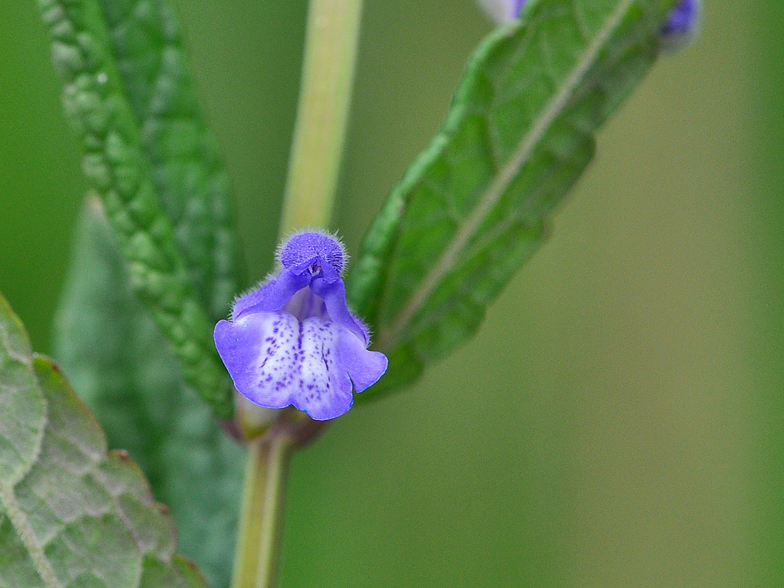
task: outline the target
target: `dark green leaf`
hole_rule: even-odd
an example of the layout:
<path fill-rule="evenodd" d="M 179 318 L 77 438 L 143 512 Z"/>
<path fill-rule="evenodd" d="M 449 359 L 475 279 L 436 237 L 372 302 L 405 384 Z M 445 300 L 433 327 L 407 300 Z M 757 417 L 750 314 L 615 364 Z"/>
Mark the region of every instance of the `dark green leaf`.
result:
<path fill-rule="evenodd" d="M 472 56 L 445 123 L 429 147 L 415 161 L 390 195 L 366 236 L 348 280 L 348 296 L 358 312 L 374 326 L 376 347 L 389 354 L 390 366 L 385 377 L 358 401 L 404 385 L 416 378 L 427 363 L 443 357 L 477 331 L 487 307 L 518 268 L 537 250 L 546 235 L 545 222 L 589 163 L 595 150 L 594 133 L 643 77 L 658 56 L 658 31 L 674 0 L 540 0 L 528 6 L 522 21 L 492 33 Z"/>
<path fill-rule="evenodd" d="M 58 368 L 47 358 L 33 358 L 23 328 L 4 300 L 0 296 L 0 359 L 0 405 L 8 409 L 0 414 L 0 459 L 3 466 L 0 484 L 0 585 L 25 588 L 75 586 L 115 588 L 134 587 L 167 588 L 206 588 L 207 584 L 190 564 L 175 554 L 175 538 L 171 521 L 164 507 L 154 503 L 147 483 L 137 466 L 122 452 L 107 453 L 106 440 L 98 424 L 71 389 Z M 6 449 L 10 446 L 18 448 L 13 458 Z M 17 431 L 22 431 L 20 440 L 15 437 Z"/>
<path fill-rule="evenodd" d="M 107 25 L 112 50 L 125 94 L 141 132 L 142 144 L 151 166 L 154 181 L 165 211 L 173 225 L 175 239 L 182 253 L 197 293 L 215 321 L 227 316 L 233 296 L 241 289 L 239 247 L 231 209 L 231 196 L 227 176 L 219 157 L 215 140 L 207 127 L 197 99 L 188 67 L 178 15 L 171 0 L 136 0 L 132 1 L 98 0 Z"/>
<path fill-rule="evenodd" d="M 226 587 L 229 583 L 242 482 L 243 450 L 226 436 L 211 417 L 208 409 L 186 386 L 159 330 L 129 289 L 127 273 L 98 200 L 93 198 L 87 200 L 78 225 L 74 250 L 55 326 L 55 357 L 106 430 L 110 447 L 125 448 L 146 473 L 156 497 L 169 505 L 178 529 L 180 551 L 195 560 L 214 587 Z"/>
<path fill-rule="evenodd" d="M 55 66 L 64 81 L 64 103 L 66 114 L 76 130 L 84 148 L 83 168 L 93 187 L 103 200 L 120 248 L 129 266 L 131 282 L 136 293 L 147 305 L 156 321 L 167 336 L 185 378 L 213 408 L 219 416 L 230 417 L 233 411 L 231 382 L 219 359 L 212 340 L 212 324 L 191 283 L 191 275 L 175 239 L 172 225 L 158 198 L 154 173 L 155 169 L 145 153 L 142 131 L 125 95 L 112 50 L 109 33 L 98 0 L 38 0 L 52 39 L 52 53 Z M 112 4 L 119 13 L 130 2 Z M 180 142 L 172 139 L 173 149 Z M 161 157 L 165 169 L 167 157 Z M 163 85 L 173 80 L 166 77 Z"/>

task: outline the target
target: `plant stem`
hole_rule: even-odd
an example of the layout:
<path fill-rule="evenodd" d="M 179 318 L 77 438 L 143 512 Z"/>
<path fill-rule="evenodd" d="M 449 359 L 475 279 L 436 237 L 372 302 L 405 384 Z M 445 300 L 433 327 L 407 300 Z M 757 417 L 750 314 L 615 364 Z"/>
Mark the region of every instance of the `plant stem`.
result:
<path fill-rule="evenodd" d="M 326 227 L 329 223 L 333 207 L 348 116 L 357 50 L 362 0 L 311 0 L 308 14 L 307 35 L 297 118 L 294 134 L 280 229 L 282 236 L 293 229 L 312 227 Z"/>
<path fill-rule="evenodd" d="M 277 558 L 280 533 L 280 521 L 283 508 L 287 467 L 293 444 L 292 438 L 284 433 L 253 443 L 249 446 L 245 477 L 244 493 L 238 542 L 236 550 L 232 588 L 271 588 L 276 584 Z"/>
<path fill-rule="evenodd" d="M 293 229 L 328 226 L 332 212 L 349 109 L 358 41 L 362 0 L 311 0 L 309 7 L 302 80 L 280 229 L 281 236 Z M 241 519 L 235 559 L 232 588 L 271 588 L 275 586 L 286 475 L 290 455 L 295 444 L 294 433 L 281 421 L 260 441 L 250 442 L 247 460 Z"/>

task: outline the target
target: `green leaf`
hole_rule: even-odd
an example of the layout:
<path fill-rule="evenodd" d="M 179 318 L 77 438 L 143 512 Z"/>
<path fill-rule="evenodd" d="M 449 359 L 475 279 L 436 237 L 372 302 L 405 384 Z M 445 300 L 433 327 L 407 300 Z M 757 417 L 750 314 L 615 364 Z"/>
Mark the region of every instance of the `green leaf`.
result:
<path fill-rule="evenodd" d="M 176 554 L 173 527 L 164 507 L 154 502 L 146 481 L 138 468 L 124 452 L 107 453 L 106 440 L 98 424 L 71 389 L 58 368 L 49 359 L 32 356 L 23 327 L 0 295 L 0 358 L 0 404 L 7 410 L 0 414 L 0 458 L 3 468 L 0 477 L 0 585 L 27 588 L 73 586 L 117 588 L 131 587 L 168 588 L 206 588 L 207 584 L 188 562 Z M 13 453 L 6 449 L 12 446 L 18 448 Z"/>
<path fill-rule="evenodd" d="M 391 362 L 387 374 L 372 389 L 356 398 L 361 401 L 412 382 L 428 363 L 443 357 L 477 331 L 486 308 L 519 267 L 536 251 L 546 236 L 546 220 L 590 162 L 595 149 L 594 133 L 650 69 L 659 51 L 658 31 L 674 0 L 540 0 L 527 6 L 523 21 L 495 31 L 479 47 L 470 60 L 442 129 L 394 188 L 368 232 L 348 279 L 348 296 L 354 307 L 374 328 L 377 348 L 387 353 Z"/>
<path fill-rule="evenodd" d="M 226 317 L 235 294 L 242 289 L 240 249 L 231 206 L 232 200 L 227 175 L 220 159 L 215 139 L 205 123 L 187 64 L 181 26 L 173 2 L 169 0 L 138 0 L 132 1 L 98 0 L 108 29 L 111 46 L 124 92 L 141 132 L 142 145 L 150 163 L 154 181 L 165 211 L 173 226 L 175 239 L 182 253 L 197 293 L 214 321 Z"/>
<path fill-rule="evenodd" d="M 71 262 L 55 324 L 54 354 L 67 375 L 107 432 L 110 447 L 127 449 L 148 477 L 156 497 L 169 505 L 178 530 L 180 551 L 195 560 L 213 587 L 218 588 L 229 584 L 241 492 L 244 461 L 244 450 L 224 434 L 204 404 L 197 401 L 180 376 L 175 361 L 167 351 L 165 340 L 128 285 L 128 276 L 99 201 L 88 197 L 79 220 Z"/>
<path fill-rule="evenodd" d="M 129 105 L 112 51 L 111 35 L 97 0 L 38 0 L 52 39 L 52 54 L 55 67 L 64 80 L 64 108 L 84 147 L 83 168 L 92 186 L 103 200 L 120 248 L 128 264 L 134 291 L 147 305 L 156 321 L 167 337 L 185 378 L 213 408 L 218 416 L 229 418 L 233 411 L 232 384 L 217 355 L 212 338 L 212 323 L 191 282 L 191 275 L 175 239 L 172 225 L 159 199 L 154 175 L 161 176 L 168 157 L 161 157 L 162 168 L 154 168 L 144 150 L 143 129 Z M 118 15 L 129 2 L 112 3 Z M 172 139 L 172 149 L 182 143 L 182 139 Z M 173 80 L 165 77 L 162 89 Z"/>
<path fill-rule="evenodd" d="M 31 350 L 29 341 L 23 327 L 15 315 L 11 313 L 2 297 L 0 297 L 0 392 L 0 415 L 4 415 L 0 421 L 0 484 L 13 485 L 28 471 L 29 465 L 39 451 L 44 429 L 45 410 L 43 401 L 30 367 Z"/>

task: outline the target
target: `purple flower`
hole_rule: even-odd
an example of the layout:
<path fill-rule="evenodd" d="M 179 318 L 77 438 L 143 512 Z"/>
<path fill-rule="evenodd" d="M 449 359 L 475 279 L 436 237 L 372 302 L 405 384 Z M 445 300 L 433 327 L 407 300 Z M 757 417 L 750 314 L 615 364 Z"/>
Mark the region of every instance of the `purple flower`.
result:
<path fill-rule="evenodd" d="M 497 24 L 505 24 L 511 22 L 519 17 L 525 0 L 479 0 L 480 5 L 491 19 Z"/>
<path fill-rule="evenodd" d="M 676 50 L 687 44 L 694 36 L 698 28 L 701 11 L 701 0 L 681 0 L 670 13 L 667 23 L 661 28 L 661 36 L 664 48 L 668 50 Z M 493 21 L 497 24 L 505 24 L 511 22 L 520 17 L 522 9 L 527 0 L 479 0 L 479 4 Z"/>
<path fill-rule="evenodd" d="M 306 232 L 292 236 L 279 250 L 278 256 L 282 269 L 278 275 L 236 301 L 230 321 L 222 320 L 216 325 L 214 336 L 217 349 L 239 392 L 253 403 L 269 408 L 282 408 L 292 405 L 316 420 L 327 420 L 344 414 L 353 405 L 352 386 L 359 393 L 376 382 L 387 369 L 387 358 L 381 353 L 367 350 L 369 339 L 367 328 L 347 309 L 344 284 L 340 276 L 346 257 L 342 245 L 335 239 L 319 232 Z"/>
<path fill-rule="evenodd" d="M 664 49 L 671 51 L 679 49 L 683 47 L 693 39 L 699 27 L 701 12 L 701 0 L 680 0 L 670 13 L 667 21 L 661 29 L 661 38 Z"/>

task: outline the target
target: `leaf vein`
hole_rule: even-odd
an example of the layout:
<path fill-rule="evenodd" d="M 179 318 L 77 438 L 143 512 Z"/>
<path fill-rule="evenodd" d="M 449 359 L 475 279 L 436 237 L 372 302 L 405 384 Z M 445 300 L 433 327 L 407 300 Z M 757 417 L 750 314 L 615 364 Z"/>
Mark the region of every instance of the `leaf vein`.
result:
<path fill-rule="evenodd" d="M 522 167 L 530 157 L 536 146 L 569 100 L 597 58 L 604 45 L 620 24 L 624 16 L 635 0 L 621 0 L 602 27 L 598 31 L 584 53 L 577 62 L 575 67 L 560 89 L 547 105 L 542 114 L 533 124 L 530 131 L 523 136 L 511 158 L 502 168 L 481 196 L 478 205 L 421 282 L 388 330 L 382 332 L 379 341 L 379 349 L 390 349 L 441 281 L 444 276 L 452 270 L 466 245 L 482 224 Z"/>
<path fill-rule="evenodd" d="M 60 588 L 60 584 L 57 579 L 49 561 L 46 557 L 42 548 L 36 541 L 35 534 L 24 513 L 18 505 L 12 488 L 0 483 L 0 501 L 8 514 L 10 520 L 30 555 L 37 572 L 48 588 Z"/>

